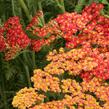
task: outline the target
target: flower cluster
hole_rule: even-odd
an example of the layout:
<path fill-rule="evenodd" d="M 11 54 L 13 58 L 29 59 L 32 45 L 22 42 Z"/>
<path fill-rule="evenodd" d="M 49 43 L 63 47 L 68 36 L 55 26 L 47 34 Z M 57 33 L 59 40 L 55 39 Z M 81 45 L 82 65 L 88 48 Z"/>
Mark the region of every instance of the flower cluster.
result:
<path fill-rule="evenodd" d="M 22 28 L 22 24 L 21 26 L 20 21 L 18 17 L 13 17 L 11 18 L 10 18 L 6 21 L 4 25 L 4 29 L 6 33 L 6 40 L 7 44 L 11 47 L 18 46 L 22 49 L 26 47 L 29 43 L 30 39 L 28 37 L 24 32 Z"/>
<path fill-rule="evenodd" d="M 87 74 L 98 66 L 98 62 L 96 62 L 95 58 L 92 56 L 90 56 L 96 54 L 96 50 L 95 52 L 94 50 L 90 48 L 90 53 L 88 49 L 87 51 L 88 48 L 85 49 L 84 46 L 83 48 L 75 49 L 73 49 L 67 52 L 66 51 L 65 52 L 63 48 L 59 49 L 59 55 L 58 53 L 55 49 L 52 53 L 51 51 L 47 57 L 47 60 L 50 61 L 51 61 L 51 63 L 47 65 L 44 69 L 46 71 L 50 73 L 51 74 L 61 74 L 65 72 L 67 72 L 71 75 L 79 75 L 83 73 L 87 72 Z"/>
<path fill-rule="evenodd" d="M 6 46 L 5 40 L 3 36 L 3 28 L 0 28 L 0 52 L 4 51 Z"/>
<path fill-rule="evenodd" d="M 23 49 L 24 49 L 29 45 L 30 41 L 30 40 L 26 34 L 24 32 L 22 28 L 22 24 L 21 26 L 19 17 L 13 17 L 9 18 L 4 24 L 3 29 L 4 30 L 0 29 L 0 41 L 2 45 L 0 45 L 0 49 L 1 49 L 0 51 L 4 50 L 5 54 L 5 60 L 9 60 L 13 58 L 14 58 L 14 57 L 16 54 L 17 53 Z"/>
<path fill-rule="evenodd" d="M 60 80 L 56 77 L 52 77 L 52 75 L 50 75 L 50 74 L 43 71 L 39 69 L 38 69 L 34 71 L 34 77 L 33 75 L 32 80 L 34 83 L 34 87 L 36 90 L 40 90 L 38 89 L 45 91 L 50 91 L 48 90 L 55 92 L 60 92 L 59 81 Z"/>
<path fill-rule="evenodd" d="M 108 45 L 109 41 L 108 33 L 109 33 L 108 29 L 107 29 L 109 26 L 109 22 L 108 18 L 106 18 L 100 14 L 100 12 L 103 8 L 103 4 L 99 4 L 93 3 L 89 6 L 86 6 L 84 10 L 83 10 L 81 14 L 73 13 L 65 13 L 62 15 L 60 15 L 55 19 L 56 21 L 59 25 L 60 29 L 62 32 L 62 37 L 64 37 L 66 41 L 66 47 L 71 48 L 72 48 L 84 43 L 85 42 L 90 42 L 90 44 L 97 44 L 101 46 L 103 46 L 104 44 L 104 46 Z M 105 27 L 106 29 L 103 28 Z"/>
<path fill-rule="evenodd" d="M 101 52 L 98 48 L 94 48 L 88 45 L 89 44 L 83 44 L 85 45 L 77 49 L 72 49 L 68 51 L 64 51 L 64 49 L 62 48 L 59 49 L 59 54 L 55 49 L 52 53 L 51 51 L 47 57 L 47 60 L 50 61 L 51 61 L 51 63 L 47 65 L 44 69 L 46 71 L 50 73 L 51 74 L 61 74 L 67 71 L 71 75 L 81 75 L 81 77 L 88 80 L 89 79 L 94 76 L 95 76 L 102 79 L 106 80 L 109 79 L 109 52 Z"/>
<path fill-rule="evenodd" d="M 109 107 L 109 84 L 105 82 L 101 79 L 94 77 L 89 81 L 88 82 L 86 81 L 78 82 L 75 78 L 71 78 L 71 76 L 69 76 L 66 78 L 60 78 L 59 73 L 58 76 L 48 73 L 43 70 L 39 69 L 35 69 L 37 70 L 34 70 L 34 74 L 32 78 L 32 80 L 34 83 L 34 87 L 32 88 L 26 89 L 28 88 L 21 89 L 14 98 L 12 103 L 14 107 L 18 107 L 18 109 L 27 109 L 25 108 L 32 109 L 76 109 L 74 108 L 81 109 L 108 109 Z M 63 94 L 60 96 L 63 96 L 63 99 L 59 99 L 57 100 L 55 99 L 49 100 L 46 102 L 41 102 L 41 100 L 47 101 L 45 99 L 49 97 L 49 93 L 47 96 L 47 92 L 57 93 L 56 94 L 57 96 L 61 94 Z M 41 93 L 39 95 L 38 91 L 39 92 Z M 43 91 L 40 92 L 40 89 L 41 90 Z M 53 79 L 54 77 L 54 81 Z"/>
<path fill-rule="evenodd" d="M 53 20 L 49 21 L 46 25 L 45 23 L 43 27 L 42 25 L 44 24 L 41 23 L 41 19 L 43 15 L 44 14 L 40 11 L 38 12 L 37 13 L 35 17 L 33 17 L 33 18 L 29 25 L 27 26 L 27 30 L 32 32 L 33 35 L 36 36 L 36 39 L 32 39 L 31 42 L 31 48 L 35 51 L 37 52 L 43 47 L 41 46 L 48 45 L 56 39 L 59 34 L 61 34 L 59 27 L 56 21 Z"/>
<path fill-rule="evenodd" d="M 38 51 L 42 48 L 40 47 L 44 46 L 45 44 L 49 44 L 57 38 L 61 36 L 62 37 L 66 40 L 66 47 L 71 48 L 77 47 L 77 46 L 86 42 L 89 42 L 91 45 L 96 44 L 100 46 L 101 47 L 107 47 L 109 43 L 109 29 L 108 31 L 109 23 L 109 18 L 104 17 L 106 16 L 101 15 L 100 11 L 104 8 L 103 4 L 92 3 L 91 5 L 85 7 L 82 12 L 83 13 L 79 14 L 75 12 L 70 13 L 66 12 L 63 14 L 58 15 L 58 16 L 50 21 L 42 27 L 39 27 L 39 23 L 40 23 L 39 19 L 42 14 L 36 13 L 38 14 L 34 17 L 33 18 L 32 22 L 27 27 L 28 30 L 32 31 L 33 35 L 40 37 L 42 39 L 32 41 L 32 43 L 31 44 L 34 51 Z M 32 27 L 32 29 L 30 28 L 28 27 Z M 38 49 L 39 47 L 40 49 Z M 38 45 L 38 48 L 37 47 Z"/>
<path fill-rule="evenodd" d="M 109 93 L 109 85 L 101 80 L 101 79 L 95 77 L 93 78 L 89 81 L 90 82 L 84 81 L 80 83 L 73 79 L 68 78 L 66 79 L 63 78 L 60 82 L 61 93 L 64 93 L 64 97 L 63 100 L 54 101 L 54 100 L 50 102 L 44 103 L 39 104 L 32 108 L 31 109 L 59 109 L 57 108 L 62 109 L 67 109 L 67 108 L 71 109 L 75 109 L 75 105 L 79 106 L 78 107 L 78 109 L 108 109 L 109 107 L 109 97 L 108 99 Z M 37 79 L 36 81 L 33 82 L 35 83 L 39 84 L 38 83 Z M 39 79 L 42 80 L 42 78 Z M 39 75 L 38 73 L 37 76 Z M 39 71 L 38 69 L 37 71 Z"/>
<path fill-rule="evenodd" d="M 13 101 L 12 103 L 13 107 L 18 107 L 20 109 L 24 109 L 28 108 L 37 103 L 39 103 L 43 101 L 44 97 L 45 96 L 37 93 L 36 93 L 34 88 L 28 88 L 26 87 L 22 89 L 15 95 L 17 96 L 14 96 Z"/>

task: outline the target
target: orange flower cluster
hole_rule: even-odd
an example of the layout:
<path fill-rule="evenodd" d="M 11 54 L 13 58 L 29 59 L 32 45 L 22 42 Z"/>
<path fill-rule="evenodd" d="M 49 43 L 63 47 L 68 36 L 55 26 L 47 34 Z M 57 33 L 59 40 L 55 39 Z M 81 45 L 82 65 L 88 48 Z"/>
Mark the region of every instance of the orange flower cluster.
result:
<path fill-rule="evenodd" d="M 55 49 L 52 53 L 51 51 L 47 57 L 47 60 L 50 61 L 51 61 L 51 63 L 47 65 L 44 69 L 45 71 L 50 73 L 51 74 L 61 74 L 67 71 L 70 75 L 81 75 L 81 77 L 87 79 L 87 80 L 94 75 L 95 76 L 99 78 L 107 80 L 108 78 L 109 80 L 109 52 L 107 50 L 103 49 L 102 50 L 98 48 L 94 48 L 88 43 L 84 43 L 84 45 L 78 48 L 72 49 L 68 51 L 64 51 L 64 49 L 63 48 L 59 49 L 59 51 L 58 53 Z"/>
<path fill-rule="evenodd" d="M 69 66 L 65 63 L 64 62 L 68 60 L 69 62 L 72 61 L 69 65 L 71 65 L 75 60 L 78 64 L 79 63 L 81 62 L 82 66 L 86 61 L 86 65 L 85 69 L 83 65 L 82 70 L 86 70 L 87 71 L 92 69 L 97 66 L 93 64 L 93 58 L 90 58 L 89 55 L 92 55 L 85 52 L 87 51 L 81 52 L 76 52 L 85 48 L 75 49 L 71 50 L 66 52 L 62 47 L 59 51 L 59 54 L 55 49 L 54 51 L 49 53 L 48 58 L 48 60 L 51 60 L 51 63 L 46 66 L 43 70 L 41 69 L 36 69 L 35 68 L 33 77 L 31 79 L 34 84 L 34 87 L 32 88 L 26 89 L 28 88 L 21 89 L 13 99 L 13 101 L 12 103 L 14 107 L 18 107 L 20 109 L 27 109 L 25 108 L 32 109 L 108 109 L 109 107 L 109 84 L 107 83 L 103 80 L 99 78 L 95 77 L 91 77 L 90 80 L 91 81 L 86 81 L 84 78 L 83 81 L 79 81 L 75 78 L 75 74 L 72 70 L 72 74 L 69 69 L 69 67 L 67 70 L 67 66 Z M 48 92 L 55 93 L 57 97 L 58 96 L 61 94 L 62 97 L 57 99 L 52 98 L 52 100 L 49 99 L 49 94 L 47 94 Z M 57 73 L 56 68 L 59 69 L 59 68 L 64 65 L 60 65 L 63 63 L 66 64 L 62 70 L 64 70 L 62 72 L 58 72 Z M 52 69 L 54 68 L 55 70 L 51 70 L 51 66 L 50 68 L 49 65 L 52 64 Z M 74 53 L 81 53 L 81 55 L 79 55 L 79 54 L 75 56 Z M 56 65 L 57 60 L 58 61 L 61 63 L 58 65 Z M 66 76 L 64 76 L 66 73 L 67 71 L 68 75 Z M 81 56 L 85 57 L 84 61 L 83 62 L 83 58 Z M 76 75 L 79 75 L 80 71 L 79 73 L 76 73 Z M 46 98 L 48 98 L 48 101 L 46 101 Z M 87 64 L 87 61 L 88 62 L 90 63 Z M 92 64 L 94 67 L 91 66 Z M 43 101 L 43 102 L 40 101 L 44 100 Z"/>
<path fill-rule="evenodd" d="M 101 80 L 102 79 L 94 78 L 89 82 L 87 84 L 86 80 L 85 82 L 81 82 L 83 83 L 81 84 L 83 88 L 84 91 L 88 91 L 92 92 L 96 94 L 97 98 L 100 98 L 100 100 L 103 100 L 108 102 L 109 100 L 109 85 Z"/>
<path fill-rule="evenodd" d="M 51 61 L 43 70 L 39 69 L 35 70 L 33 75 L 32 80 L 34 83 L 34 88 L 37 90 L 43 90 L 44 92 L 48 91 L 60 93 L 63 93 L 63 99 L 61 100 L 56 100 L 50 101 L 46 103 L 42 103 L 33 107 L 32 109 L 76 109 L 108 109 L 109 107 L 109 86 L 106 82 L 99 78 L 91 76 L 90 81 L 86 81 L 84 78 L 82 82 L 77 82 L 73 76 L 78 75 L 83 71 L 88 73 L 88 71 L 90 71 L 94 69 L 99 65 L 94 57 L 94 56 L 99 54 L 99 50 L 97 49 L 95 49 L 87 48 L 87 50 L 83 49 L 85 48 L 85 46 L 82 48 L 74 49 L 67 51 L 66 51 L 62 48 L 59 49 L 59 51 L 54 50 L 52 53 L 51 51 L 47 57 L 48 61 Z M 77 66 L 74 70 L 74 64 L 72 63 L 77 63 L 75 64 L 81 66 L 81 69 L 77 68 Z M 65 74 L 65 73 L 67 72 L 69 76 L 68 77 L 61 76 Z M 52 90 L 52 86 L 54 86 L 54 90 Z M 55 78 L 57 79 L 53 81 L 53 78 Z M 104 56 L 103 55 L 102 52 L 100 55 Z M 57 92 L 56 90 L 56 88 L 58 88 Z M 73 68 L 73 70 L 70 69 Z M 88 53 L 89 51 L 89 55 Z"/>
<path fill-rule="evenodd" d="M 90 51 L 88 55 L 88 51 L 87 51 L 83 48 L 73 49 L 67 52 L 66 53 L 63 48 L 59 49 L 59 55 L 58 52 L 54 50 L 52 53 L 51 51 L 47 57 L 47 60 L 52 62 L 43 69 L 47 72 L 51 74 L 61 74 L 67 71 L 70 75 L 78 75 L 82 73 L 80 72 L 88 72 L 92 70 L 97 67 L 98 64 L 97 63 L 93 57 L 90 56 L 94 53 L 94 49 L 93 52 L 90 48 L 91 52 Z"/>
<path fill-rule="evenodd" d="M 56 92 L 60 92 L 59 81 L 60 80 L 56 77 L 52 77 L 52 75 L 50 75 L 50 74 L 43 71 L 39 69 L 38 70 L 34 70 L 34 76 L 31 78 L 34 83 L 34 87 L 36 90 L 40 90 L 40 89 L 44 91 L 51 91 Z"/>
<path fill-rule="evenodd" d="M 60 81 L 61 94 L 62 93 L 64 94 L 64 98 L 61 100 L 55 100 L 44 103 L 39 104 L 29 109 L 108 109 L 109 107 L 109 97 L 108 97 L 109 92 L 108 88 L 109 90 L 109 85 L 106 83 L 105 83 L 100 79 L 94 77 L 90 82 L 84 81 L 80 83 L 73 79 L 64 79 Z M 37 83 L 38 83 L 38 81 L 34 81 Z"/>

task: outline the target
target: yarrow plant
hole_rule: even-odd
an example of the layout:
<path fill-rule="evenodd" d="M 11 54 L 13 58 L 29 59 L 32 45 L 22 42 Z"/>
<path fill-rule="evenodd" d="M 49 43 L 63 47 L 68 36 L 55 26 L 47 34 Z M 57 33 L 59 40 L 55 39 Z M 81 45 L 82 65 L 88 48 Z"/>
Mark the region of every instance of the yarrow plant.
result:
<path fill-rule="evenodd" d="M 34 109 L 96 109 L 108 109 L 109 107 L 109 85 L 103 79 L 93 76 L 87 82 L 86 75 L 85 79 L 80 79 L 79 75 L 84 71 L 85 73 L 91 71 L 96 68 L 98 64 L 97 65 L 96 60 L 94 63 L 94 58 L 88 56 L 86 58 L 87 52 L 81 52 L 81 49 L 75 49 L 65 52 L 63 48 L 61 48 L 58 53 L 55 49 L 52 53 L 51 51 L 47 57 L 47 60 L 51 61 L 50 62 L 44 69 L 35 69 L 33 75 L 31 79 L 33 83 L 33 89 L 29 88 L 30 89 L 25 88 L 20 90 L 14 98 L 12 103 L 14 107 L 18 107 L 18 109 L 27 109 L 25 108 Z M 28 90 L 33 90 L 36 92 L 33 94 L 28 92 L 31 92 Z M 35 99 L 35 93 L 39 95 Z M 41 96 L 42 97 L 42 101 L 40 101 L 41 97 L 40 99 L 37 98 Z M 81 59 L 84 57 L 86 59 Z M 22 92 L 22 96 L 20 93 Z M 22 99 L 22 101 L 19 100 Z M 51 97 L 52 99 L 49 98 Z"/>
<path fill-rule="evenodd" d="M 32 21 L 27 27 L 27 29 L 31 31 L 33 35 L 34 35 L 40 39 L 38 40 L 32 40 L 31 45 L 32 49 L 35 51 L 39 51 L 44 45 L 49 44 L 54 40 L 60 37 L 64 38 L 66 42 L 66 48 L 69 48 L 75 50 L 74 55 L 72 54 L 70 55 L 75 56 L 73 55 L 77 56 L 80 55 L 76 60 L 74 59 L 75 64 L 71 66 L 72 70 L 76 63 L 79 67 L 75 67 L 75 69 L 79 71 L 71 71 L 76 73 L 75 74 L 79 72 L 82 78 L 90 78 L 94 75 L 98 77 L 106 80 L 109 79 L 109 70 L 108 66 L 109 66 L 108 60 L 109 42 L 109 29 L 108 31 L 109 23 L 109 18 L 107 18 L 100 13 L 104 7 L 103 4 L 92 3 L 91 5 L 85 7 L 81 13 L 81 14 L 75 13 L 77 12 L 70 13 L 66 12 L 63 14 L 58 15 L 57 18 L 55 18 L 43 26 L 44 27 L 39 26 L 40 17 L 38 17 L 43 15 L 38 13 L 35 17 L 34 17 Z M 87 66 L 91 66 L 92 69 L 90 70 L 86 70 L 88 69 Z M 80 63 L 84 64 L 84 60 L 86 64 L 82 65 L 80 65 Z M 69 61 L 68 66 L 72 65 L 71 64 Z M 61 57 L 61 55 L 59 59 L 63 58 Z M 76 48 L 81 47 L 78 49 Z M 65 62 L 67 62 L 66 59 Z M 90 65 L 88 64 L 89 62 L 90 64 Z M 76 52 L 77 50 L 77 54 Z M 83 58 L 82 56 L 83 54 Z M 85 68 L 85 72 L 84 70 Z"/>
<path fill-rule="evenodd" d="M 10 60 L 14 58 L 16 54 L 27 48 L 32 50 L 36 52 L 40 51 L 43 46 L 52 44 L 56 40 L 61 37 L 65 40 L 65 48 L 61 48 L 57 50 L 50 51 L 47 57 L 48 64 L 41 69 L 35 69 L 31 80 L 33 83 L 33 87 L 26 87 L 20 90 L 13 99 L 12 103 L 13 107 L 20 109 L 27 109 L 25 108 L 32 109 L 109 109 L 109 84 L 105 81 L 109 81 L 109 19 L 100 13 L 103 9 L 105 5 L 97 3 L 93 3 L 90 5 L 85 7 L 81 13 L 72 12 L 72 13 L 65 12 L 65 13 L 59 15 L 55 18 L 46 23 L 42 22 L 43 15 L 42 11 L 37 12 L 36 16 L 32 20 L 26 27 L 26 31 L 30 33 L 35 38 L 29 38 L 22 28 L 19 17 L 13 17 L 9 19 L 5 22 L 3 27 L 0 28 L 0 52 L 4 52 L 5 56 L 5 60 Z"/>
<path fill-rule="evenodd" d="M 70 13 L 66 12 L 63 14 L 58 15 L 57 18 L 56 18 L 52 20 L 48 23 L 43 26 L 45 27 L 39 27 L 39 17 L 43 14 L 38 14 L 34 17 L 32 21 L 27 27 L 28 31 L 29 30 L 35 35 L 41 39 L 37 41 L 36 42 L 37 46 L 39 42 L 40 49 L 44 44 L 47 44 L 43 42 L 47 42 L 47 40 L 52 39 L 53 35 L 55 40 L 56 38 L 60 37 L 63 37 L 66 41 L 66 47 L 71 48 L 77 47 L 79 45 L 84 43 L 85 42 L 89 42 L 91 45 L 96 44 L 100 46 L 104 47 L 108 46 L 109 40 L 109 32 L 108 30 L 109 22 L 108 18 L 104 17 L 100 12 L 103 8 L 104 7 L 103 4 L 99 4 L 93 3 L 90 6 L 86 6 L 83 10 L 81 14 L 79 14 L 75 12 Z M 34 46 L 32 46 L 33 50 L 37 49 L 33 43 Z M 49 43 L 52 41 L 48 42 Z"/>

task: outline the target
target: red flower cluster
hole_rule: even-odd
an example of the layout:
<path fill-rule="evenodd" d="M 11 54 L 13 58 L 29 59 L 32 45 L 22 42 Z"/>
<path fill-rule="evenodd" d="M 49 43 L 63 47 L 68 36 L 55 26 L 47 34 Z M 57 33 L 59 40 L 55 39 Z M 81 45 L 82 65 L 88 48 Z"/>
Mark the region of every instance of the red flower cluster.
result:
<path fill-rule="evenodd" d="M 6 46 L 5 40 L 3 36 L 3 28 L 0 28 L 0 53 L 2 50 L 3 52 Z"/>
<path fill-rule="evenodd" d="M 97 40 L 101 39 L 102 37 L 104 42 L 105 41 L 107 40 L 102 36 L 107 33 L 108 33 L 108 32 L 107 28 L 104 31 L 104 27 L 107 27 L 108 27 L 109 23 L 108 19 L 103 16 L 100 15 L 100 12 L 103 8 L 103 4 L 99 4 L 93 3 L 89 6 L 86 6 L 84 10 L 83 10 L 81 14 L 73 13 L 67 13 L 60 15 L 55 19 L 57 23 L 58 23 L 63 34 L 62 37 L 64 37 L 66 40 L 66 45 L 68 48 L 72 48 L 78 45 L 78 44 L 82 44 L 84 41 L 88 41 L 95 44 L 95 43 L 99 44 L 99 43 L 101 44 L 99 40 L 97 43 Z"/>
<path fill-rule="evenodd" d="M 69 13 L 67 12 L 63 14 L 58 15 L 58 17 L 52 20 L 48 23 L 43 26 L 44 27 L 39 27 L 40 23 L 40 18 L 42 15 L 42 13 L 40 12 L 35 16 L 31 22 L 27 27 L 28 30 L 32 31 L 33 35 L 37 36 L 42 39 L 40 40 L 39 38 L 39 41 L 35 40 L 31 43 L 33 50 L 38 51 L 40 50 L 42 46 L 46 44 L 50 44 L 53 41 L 59 36 L 63 37 L 66 41 L 66 47 L 71 48 L 73 48 L 79 45 L 84 43 L 85 42 L 90 42 L 90 44 L 97 44 L 104 47 L 105 46 L 107 46 L 109 42 L 109 29 L 108 31 L 109 23 L 109 19 L 101 15 L 100 12 L 103 8 L 104 7 L 103 4 L 92 3 L 91 5 L 85 7 L 81 14 L 75 13 L 77 12 Z M 37 47 L 36 46 L 37 44 L 40 49 L 35 48 Z M 42 44 L 40 43 L 45 42 Z M 54 38 L 51 38 L 52 37 Z M 52 39 L 54 40 L 51 40 Z"/>
<path fill-rule="evenodd" d="M 107 79 L 109 79 L 109 52 L 105 52 L 107 53 L 102 53 L 97 56 L 96 57 L 96 62 L 98 63 L 98 67 L 91 72 L 92 73 L 96 76 L 98 77 L 106 80 Z"/>
<path fill-rule="evenodd" d="M 41 22 L 41 18 L 43 15 L 41 11 L 40 11 L 36 14 L 35 18 L 34 16 L 33 18 L 29 25 L 27 26 L 27 30 L 31 31 L 34 36 L 35 34 L 36 38 L 37 39 L 32 39 L 31 42 L 31 48 L 35 51 L 37 52 L 43 47 L 41 46 L 48 45 L 52 42 L 57 38 L 57 36 L 61 34 L 61 32 L 59 28 L 59 26 L 55 20 L 52 20 L 46 24 L 42 27 L 40 26 L 42 25 Z"/>
<path fill-rule="evenodd" d="M 29 44 L 30 40 L 26 34 L 24 32 L 22 28 L 22 25 L 20 23 L 20 19 L 17 17 L 13 17 L 11 18 L 10 18 L 6 21 L 4 25 L 4 29 L 6 33 L 6 40 L 7 44 L 11 47 L 18 46 L 22 49 L 24 48 Z"/>
<path fill-rule="evenodd" d="M 22 28 L 22 25 L 20 23 L 20 19 L 17 17 L 12 17 L 8 19 L 5 23 L 2 30 L 1 28 L 0 31 L 0 51 L 3 51 L 4 49 L 5 55 L 5 60 L 9 60 L 13 58 L 14 58 L 14 57 L 16 54 L 17 53 L 28 46 L 30 42 L 30 40 L 26 34 L 24 32 Z"/>

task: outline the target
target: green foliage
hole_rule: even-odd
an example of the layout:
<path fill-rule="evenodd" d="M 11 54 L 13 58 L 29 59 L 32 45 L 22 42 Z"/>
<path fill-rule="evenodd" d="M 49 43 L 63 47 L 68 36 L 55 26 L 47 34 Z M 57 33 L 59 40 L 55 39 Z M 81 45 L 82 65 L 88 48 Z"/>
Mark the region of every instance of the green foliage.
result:
<path fill-rule="evenodd" d="M 104 4 L 108 4 L 107 5 L 109 4 L 107 0 L 100 0 L 98 1 Z"/>

